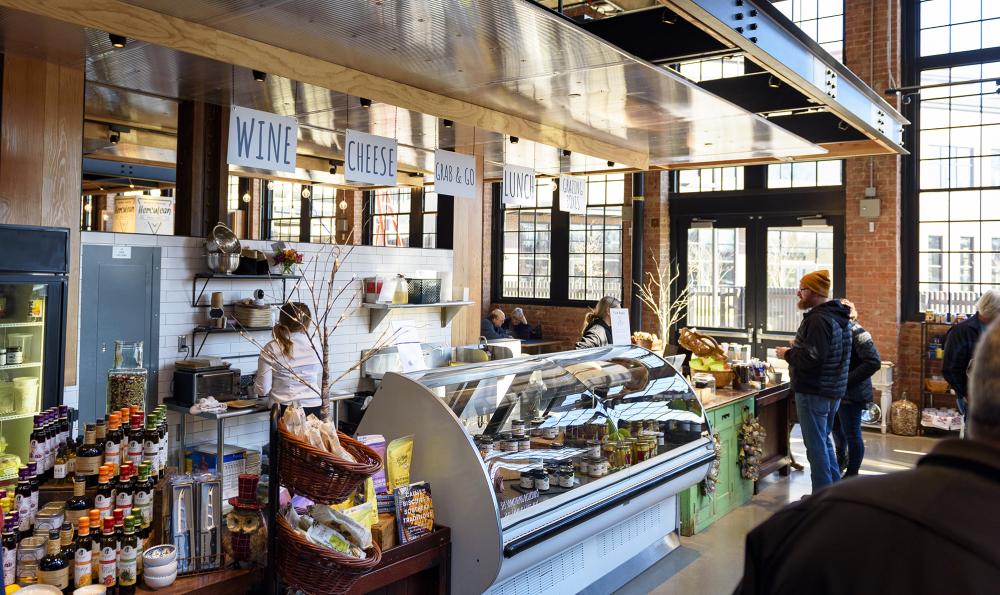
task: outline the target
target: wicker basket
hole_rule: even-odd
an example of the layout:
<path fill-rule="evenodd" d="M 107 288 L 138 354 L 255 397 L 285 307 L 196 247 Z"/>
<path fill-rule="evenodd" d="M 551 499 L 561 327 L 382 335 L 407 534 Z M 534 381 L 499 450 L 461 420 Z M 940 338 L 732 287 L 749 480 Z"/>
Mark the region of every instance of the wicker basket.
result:
<path fill-rule="evenodd" d="M 727 388 L 731 387 L 735 376 L 734 372 L 731 370 L 717 371 L 706 371 L 698 370 L 697 373 L 707 373 L 712 375 L 715 379 L 717 389 Z"/>
<path fill-rule="evenodd" d="M 726 354 L 715 339 L 710 336 L 702 334 L 685 327 L 679 331 L 678 341 L 681 346 L 690 351 L 696 356 L 701 357 L 711 356 L 720 359 L 726 360 Z"/>
<path fill-rule="evenodd" d="M 243 327 L 250 328 L 257 328 L 270 327 L 272 323 L 272 319 L 271 310 L 269 306 L 260 307 L 243 304 L 236 304 L 234 307 L 234 317 Z"/>
<path fill-rule="evenodd" d="M 289 432 L 282 419 L 278 425 L 280 444 L 277 464 L 281 472 L 281 482 L 294 492 L 305 496 L 314 501 L 327 504 L 341 502 L 350 496 L 357 488 L 359 484 L 382 468 L 383 462 L 375 451 L 343 433 L 338 432 L 341 445 L 353 455 L 358 462 L 350 462 L 336 457 L 307 443 Z"/>
<path fill-rule="evenodd" d="M 319 546 L 310 542 L 290 527 L 283 515 L 277 515 L 276 549 L 275 556 L 278 575 L 286 586 L 296 588 L 308 594 L 327 595 L 346 593 L 362 575 L 377 566 L 381 560 L 381 551 L 376 543 L 366 550 L 367 558 L 360 560 Z"/>
<path fill-rule="evenodd" d="M 949 389 L 949 385 L 947 381 L 943 379 L 926 378 L 924 381 L 926 390 L 935 393 L 946 393 Z"/>

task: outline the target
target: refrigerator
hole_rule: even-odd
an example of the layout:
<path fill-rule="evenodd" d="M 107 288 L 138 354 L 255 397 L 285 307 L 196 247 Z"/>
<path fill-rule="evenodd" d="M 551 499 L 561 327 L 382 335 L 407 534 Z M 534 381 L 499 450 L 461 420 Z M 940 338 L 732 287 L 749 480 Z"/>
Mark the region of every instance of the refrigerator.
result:
<path fill-rule="evenodd" d="M 70 229 L 11 225 L 0 225 L 0 346 L 3 360 L 0 364 L 0 434 L 7 443 L 6 452 L 20 457 L 23 465 L 28 461 L 28 442 L 35 416 L 40 410 L 62 403 L 65 354 L 67 289 L 70 251 Z M 8 466 L 0 464 L 0 485 L 8 479 Z"/>

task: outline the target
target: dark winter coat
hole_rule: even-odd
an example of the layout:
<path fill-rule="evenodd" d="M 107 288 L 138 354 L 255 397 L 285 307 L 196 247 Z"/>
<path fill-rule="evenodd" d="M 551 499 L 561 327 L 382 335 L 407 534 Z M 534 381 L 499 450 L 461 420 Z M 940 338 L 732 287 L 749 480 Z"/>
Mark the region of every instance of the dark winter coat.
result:
<path fill-rule="evenodd" d="M 580 340 L 575 345 L 575 349 L 583 349 L 604 346 L 611 344 L 612 340 L 612 329 L 602 318 L 596 318 L 586 326 Z"/>
<path fill-rule="evenodd" d="M 790 364 L 792 389 L 797 393 L 822 396 L 833 399 L 843 398 L 846 393 L 851 354 L 852 335 L 848 327 L 850 310 L 838 300 L 830 300 L 811 309 L 804 315 L 791 348 L 785 355 L 785 360 Z"/>
<path fill-rule="evenodd" d="M 803 500 L 787 506 L 747 535 L 744 575 L 735 595 L 825 595 L 844 594 L 913 595 L 919 593 L 994 594 L 1000 584 L 1000 547 L 996 546 L 1000 528 L 996 505 L 1000 500 L 1000 446 L 974 440 L 943 440 L 918 462 L 915 469 L 876 476 L 855 478 L 833 484 Z"/>
<path fill-rule="evenodd" d="M 950 328 L 946 336 L 942 366 L 942 375 L 958 396 L 968 398 L 968 367 L 974 353 L 975 347 L 985 328 L 984 324 L 977 314 Z"/>
<path fill-rule="evenodd" d="M 873 400 L 873 389 L 871 378 L 881 367 L 880 355 L 869 332 L 855 321 L 850 321 L 849 326 L 852 337 L 852 345 L 850 363 L 845 399 L 851 401 L 865 403 Z"/>

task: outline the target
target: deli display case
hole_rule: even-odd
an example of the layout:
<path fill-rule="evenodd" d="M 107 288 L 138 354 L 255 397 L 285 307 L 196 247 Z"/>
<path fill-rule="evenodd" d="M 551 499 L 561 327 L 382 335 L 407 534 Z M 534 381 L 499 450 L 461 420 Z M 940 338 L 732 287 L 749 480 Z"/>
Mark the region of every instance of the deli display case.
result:
<path fill-rule="evenodd" d="M 702 405 L 684 377 L 658 355 L 637 346 L 610 346 L 403 374 L 387 373 L 360 423 L 358 434 L 381 433 L 389 440 L 413 434 L 414 442 L 411 475 L 430 482 L 437 521 L 452 528 L 452 590 L 457 593 L 572 592 L 610 592 L 677 547 L 677 494 L 704 478 L 715 455 Z"/>

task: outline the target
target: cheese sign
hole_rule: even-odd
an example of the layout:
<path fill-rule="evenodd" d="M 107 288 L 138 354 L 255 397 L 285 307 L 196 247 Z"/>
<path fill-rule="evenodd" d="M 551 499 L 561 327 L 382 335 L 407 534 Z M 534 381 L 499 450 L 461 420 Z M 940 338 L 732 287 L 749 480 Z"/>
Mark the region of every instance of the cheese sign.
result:
<path fill-rule="evenodd" d="M 294 118 L 241 107 L 233 106 L 230 114 L 227 163 L 258 169 L 291 172 L 296 170 L 296 157 L 298 126 Z"/>
<path fill-rule="evenodd" d="M 475 156 L 463 154 L 438 149 L 435 153 L 435 190 L 438 194 L 471 199 L 476 197 L 476 179 Z"/>
<path fill-rule="evenodd" d="M 390 138 L 372 135 L 358 131 L 348 129 L 346 133 L 345 172 L 345 180 L 350 181 L 385 186 L 395 186 L 397 179 L 397 140 Z"/>
<path fill-rule="evenodd" d="M 587 205 L 586 188 L 586 182 L 583 177 L 562 175 L 559 179 L 559 198 L 560 210 L 577 214 L 585 214 Z"/>
<path fill-rule="evenodd" d="M 507 204 L 525 206 L 533 206 L 535 202 L 535 173 L 532 168 L 506 164 L 503 166 L 502 197 L 502 204 Z"/>

